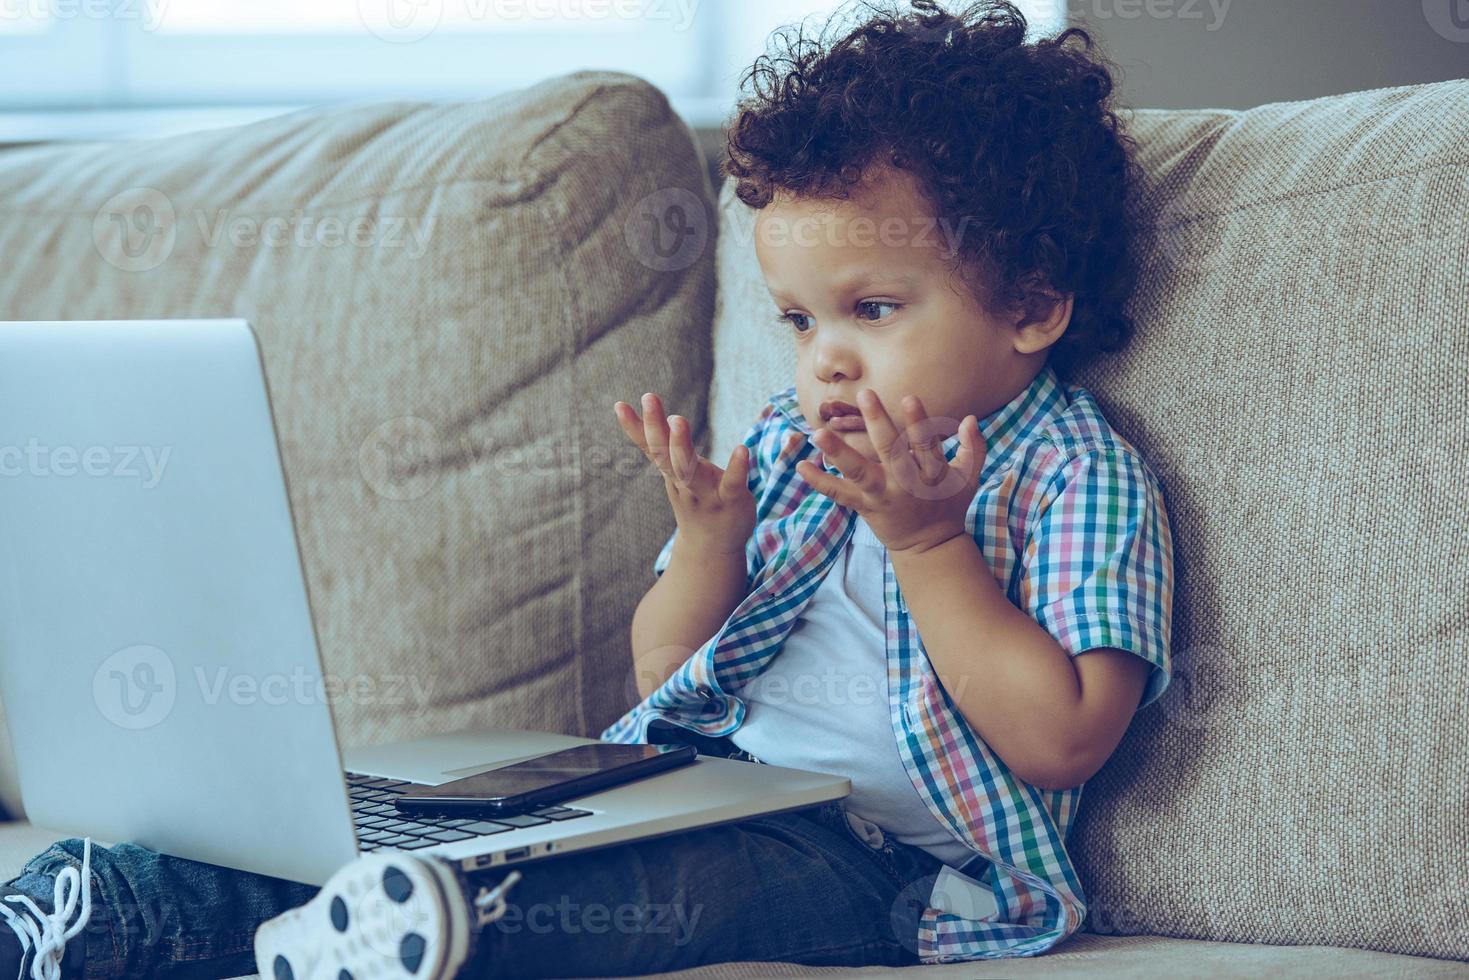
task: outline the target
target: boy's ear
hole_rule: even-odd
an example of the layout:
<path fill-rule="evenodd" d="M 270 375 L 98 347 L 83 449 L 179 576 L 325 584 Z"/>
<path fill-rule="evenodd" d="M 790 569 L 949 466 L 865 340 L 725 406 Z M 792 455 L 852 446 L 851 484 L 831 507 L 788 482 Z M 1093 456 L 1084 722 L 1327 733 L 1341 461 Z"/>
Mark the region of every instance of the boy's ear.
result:
<path fill-rule="evenodd" d="M 1019 353 L 1028 354 L 1044 350 L 1060 339 L 1069 324 L 1074 302 L 1074 294 L 1063 295 L 1045 294 L 1035 294 L 1032 299 L 1015 318 L 1015 348 Z"/>

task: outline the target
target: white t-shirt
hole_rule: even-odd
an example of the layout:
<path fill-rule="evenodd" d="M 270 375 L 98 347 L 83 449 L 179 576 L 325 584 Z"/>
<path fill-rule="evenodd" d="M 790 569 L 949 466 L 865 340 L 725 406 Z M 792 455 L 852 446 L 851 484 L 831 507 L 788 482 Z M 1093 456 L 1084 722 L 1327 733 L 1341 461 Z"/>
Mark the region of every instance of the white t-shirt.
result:
<path fill-rule="evenodd" d="M 729 736 L 736 745 L 765 762 L 843 776 L 852 781 L 852 795 L 842 800 L 857 832 L 876 845 L 881 838 L 866 820 L 899 842 L 919 847 L 955 867 L 972 858 L 973 851 L 955 838 L 932 814 L 914 787 L 899 756 L 889 712 L 883 590 L 884 546 L 859 515 L 851 538 L 804 609 L 780 650 L 763 672 L 734 692 L 746 702 L 747 714 L 741 726 Z"/>

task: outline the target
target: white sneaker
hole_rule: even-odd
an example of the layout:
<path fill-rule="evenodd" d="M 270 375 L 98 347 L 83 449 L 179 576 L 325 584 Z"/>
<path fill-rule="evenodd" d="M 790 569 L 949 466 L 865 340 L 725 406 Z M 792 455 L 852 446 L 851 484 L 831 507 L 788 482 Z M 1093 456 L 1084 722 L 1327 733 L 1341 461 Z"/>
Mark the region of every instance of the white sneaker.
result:
<path fill-rule="evenodd" d="M 461 880 L 451 866 L 437 859 L 400 852 L 365 854 L 337 871 L 310 902 L 261 924 L 254 938 L 256 966 L 262 980 L 349 980 L 353 978 L 400 978 L 404 980 L 452 980 L 469 957 L 479 926 L 499 918 L 505 911 L 504 893 L 521 877 L 514 869 L 493 889 L 484 888 L 472 904 L 465 894 Z"/>
<path fill-rule="evenodd" d="M 28 896 L 20 894 L 6 895 L 0 903 L 0 914 L 16 936 L 21 946 L 22 977 L 29 975 L 36 980 L 61 980 L 61 967 L 67 943 L 85 927 L 91 916 L 90 837 L 84 839 L 83 856 L 80 870 L 70 867 L 62 868 L 56 876 L 53 887 L 53 912 L 46 913 Z M 26 955 L 31 957 L 29 970 L 24 969 Z"/>

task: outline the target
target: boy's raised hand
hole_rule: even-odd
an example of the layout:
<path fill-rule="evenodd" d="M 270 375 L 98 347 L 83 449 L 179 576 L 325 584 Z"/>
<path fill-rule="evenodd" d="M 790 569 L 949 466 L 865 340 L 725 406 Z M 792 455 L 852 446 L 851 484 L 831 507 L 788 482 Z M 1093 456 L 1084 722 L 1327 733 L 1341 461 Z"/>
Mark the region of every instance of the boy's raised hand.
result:
<path fill-rule="evenodd" d="M 756 524 L 756 504 L 747 482 L 750 461 L 744 444 L 735 445 L 727 468 L 722 468 L 699 456 L 693 449 L 688 421 L 679 415 L 665 417 L 660 398 L 651 392 L 642 396 L 642 417 L 630 406 L 618 400 L 613 407 L 619 424 L 630 440 L 655 464 L 664 477 L 665 487 L 684 544 L 702 553 L 743 553 Z"/>
<path fill-rule="evenodd" d="M 817 491 L 860 514 L 890 552 L 922 552 L 966 533 L 967 511 L 979 487 L 979 478 L 989 450 L 974 415 L 968 415 L 958 423 L 959 444 L 952 463 L 944 456 L 942 445 L 951 419 L 929 418 L 917 394 L 902 399 L 902 412 L 891 417 L 876 392 L 864 388 L 857 398 L 875 456 L 859 451 L 842 433 L 825 426 L 814 431 L 811 441 L 843 475 L 833 477 L 808 459 L 799 462 L 795 469 Z"/>

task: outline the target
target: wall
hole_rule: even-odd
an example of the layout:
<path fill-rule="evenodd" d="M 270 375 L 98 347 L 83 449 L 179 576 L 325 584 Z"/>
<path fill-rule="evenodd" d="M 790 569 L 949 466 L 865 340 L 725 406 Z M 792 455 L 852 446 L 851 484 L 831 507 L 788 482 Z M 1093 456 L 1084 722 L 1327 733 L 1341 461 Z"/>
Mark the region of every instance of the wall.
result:
<path fill-rule="evenodd" d="M 1306 99 L 1337 93 L 1469 76 L 1469 0 L 1068 0 L 1069 23 L 1089 28 L 1122 70 L 1122 101 L 1131 106 L 1153 108 L 1246 108 L 1267 102 Z"/>

